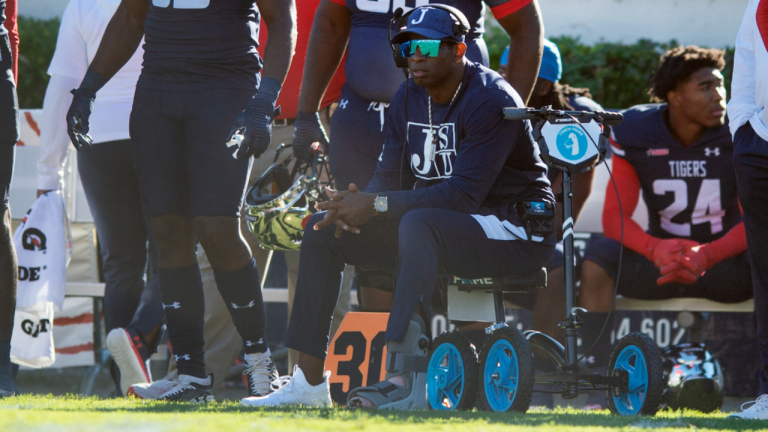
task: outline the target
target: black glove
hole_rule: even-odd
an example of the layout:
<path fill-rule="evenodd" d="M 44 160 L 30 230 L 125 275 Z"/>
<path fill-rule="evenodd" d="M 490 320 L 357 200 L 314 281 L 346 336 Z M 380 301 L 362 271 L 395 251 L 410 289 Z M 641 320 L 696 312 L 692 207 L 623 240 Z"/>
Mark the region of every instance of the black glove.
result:
<path fill-rule="evenodd" d="M 92 138 L 88 135 L 89 129 L 89 117 L 93 110 L 93 105 L 97 91 L 108 81 L 104 76 L 90 69 L 89 68 L 80 86 L 80 87 L 71 91 L 74 97 L 66 116 L 68 134 L 72 143 L 76 150 L 80 150 L 84 147 L 89 148 L 93 147 Z"/>
<path fill-rule="evenodd" d="M 313 156 L 312 145 L 314 142 L 318 142 L 322 145 L 325 152 L 328 153 L 328 139 L 320 120 L 318 112 L 298 112 L 294 123 L 293 140 L 293 152 L 299 162 L 304 163 L 310 162 Z"/>
<path fill-rule="evenodd" d="M 237 146 L 238 148 L 232 155 L 238 159 L 246 159 L 252 157 L 259 158 L 268 148 L 271 140 L 272 126 L 273 119 L 280 114 L 280 107 L 274 108 L 281 86 L 275 79 L 265 78 L 261 83 L 258 94 L 251 99 L 247 107 L 238 117 L 230 133 L 230 138 L 226 144 L 228 147 Z"/>
<path fill-rule="evenodd" d="M 229 147 L 235 145 L 239 148 L 232 156 L 238 159 L 246 159 L 252 156 L 259 158 L 267 149 L 271 141 L 272 125 L 273 118 L 279 115 L 280 109 L 274 107 L 274 105 L 268 101 L 254 97 L 250 101 L 248 106 L 238 117 L 230 134 L 230 138 L 226 145 Z"/>

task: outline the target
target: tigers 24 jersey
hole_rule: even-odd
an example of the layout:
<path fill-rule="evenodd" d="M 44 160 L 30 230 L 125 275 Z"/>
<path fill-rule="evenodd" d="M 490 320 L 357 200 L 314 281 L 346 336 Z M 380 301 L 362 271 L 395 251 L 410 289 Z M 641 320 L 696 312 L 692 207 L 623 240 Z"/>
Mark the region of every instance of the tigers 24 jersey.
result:
<path fill-rule="evenodd" d="M 649 104 L 636 106 L 622 112 L 625 120 L 619 125 L 612 127 L 611 144 L 614 156 L 622 157 L 633 166 L 639 178 L 643 197 L 649 212 L 649 234 L 661 238 L 687 238 L 702 243 L 708 243 L 723 236 L 742 219 L 737 195 L 735 174 L 732 161 L 733 145 L 727 122 L 723 126 L 707 129 L 702 138 L 688 147 L 683 147 L 672 135 L 665 121 L 666 104 Z"/>

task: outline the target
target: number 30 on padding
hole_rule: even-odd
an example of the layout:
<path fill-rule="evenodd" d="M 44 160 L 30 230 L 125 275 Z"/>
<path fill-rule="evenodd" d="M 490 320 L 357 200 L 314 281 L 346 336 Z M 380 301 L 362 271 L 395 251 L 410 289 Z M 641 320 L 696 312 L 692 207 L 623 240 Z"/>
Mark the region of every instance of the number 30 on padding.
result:
<path fill-rule="evenodd" d="M 384 336 L 389 313 L 372 313 L 348 312 L 345 317 L 329 347 L 326 368 L 332 372 L 329 380 L 331 396 L 335 403 L 339 405 L 346 405 L 348 393 L 354 388 L 372 385 L 382 380 L 385 375 L 386 344 Z"/>

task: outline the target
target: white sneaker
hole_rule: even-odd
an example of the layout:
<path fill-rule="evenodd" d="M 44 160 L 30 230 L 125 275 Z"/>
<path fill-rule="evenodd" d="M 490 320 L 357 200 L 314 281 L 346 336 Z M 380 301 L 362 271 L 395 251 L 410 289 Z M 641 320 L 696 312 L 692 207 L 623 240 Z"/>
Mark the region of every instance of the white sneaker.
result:
<path fill-rule="evenodd" d="M 148 353 L 138 334 L 131 334 L 128 329 L 120 328 L 116 328 L 108 333 L 106 340 L 106 344 L 109 351 L 120 371 L 120 386 L 123 395 L 127 394 L 129 387 L 134 384 L 150 383 L 151 379 L 145 362 L 142 356 L 142 352 Z"/>
<path fill-rule="evenodd" d="M 757 398 L 754 402 L 748 402 L 741 405 L 742 412 L 729 415 L 728 418 L 737 418 L 751 420 L 768 420 L 768 394 L 763 394 Z M 751 403 L 750 407 L 745 409 L 744 406 Z"/>
<path fill-rule="evenodd" d="M 246 365 L 243 375 L 248 377 L 249 396 L 256 397 L 266 396 L 277 389 L 271 385 L 273 382 L 279 380 L 279 375 L 276 366 L 270 357 L 272 353 L 268 350 L 264 353 L 246 354 L 244 357 Z"/>
<path fill-rule="evenodd" d="M 199 378 L 188 375 L 180 374 L 178 381 L 174 381 L 174 386 L 166 392 L 161 395 L 159 399 L 170 402 L 179 402 L 202 403 L 211 402 L 215 400 L 212 391 L 212 374 L 209 374 L 207 378 Z"/>
<path fill-rule="evenodd" d="M 166 379 L 162 379 L 151 383 L 147 383 L 137 384 L 130 386 L 125 394 L 127 396 L 132 396 L 141 399 L 153 400 L 161 398 L 159 397 L 167 392 L 176 385 L 177 380 Z"/>
<path fill-rule="evenodd" d="M 307 382 L 303 373 L 298 366 L 294 366 L 294 372 L 293 376 L 290 380 L 283 378 L 282 387 L 267 396 L 261 397 L 249 397 L 241 400 L 241 405 L 252 406 L 268 406 L 299 405 L 307 407 L 332 407 L 332 403 L 330 395 L 329 383 L 330 371 L 326 371 L 324 378 L 324 382 L 316 386 L 312 386 Z"/>

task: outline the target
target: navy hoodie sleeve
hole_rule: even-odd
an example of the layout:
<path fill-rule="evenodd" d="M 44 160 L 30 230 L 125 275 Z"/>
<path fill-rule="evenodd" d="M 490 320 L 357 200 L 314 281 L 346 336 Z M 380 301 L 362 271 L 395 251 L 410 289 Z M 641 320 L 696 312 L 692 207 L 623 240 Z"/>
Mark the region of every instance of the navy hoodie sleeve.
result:
<path fill-rule="evenodd" d="M 419 189 L 388 192 L 388 214 L 390 218 L 400 218 L 411 209 L 426 208 L 444 208 L 471 214 L 477 213 L 514 147 L 528 137 L 529 121 L 503 121 L 502 108 L 519 105 L 510 95 L 500 90 L 489 90 L 478 94 L 471 102 L 463 106 L 460 115 L 462 132 L 460 135 L 453 175 L 438 184 Z"/>
<path fill-rule="evenodd" d="M 404 144 L 404 134 L 403 127 L 406 122 L 403 112 L 405 105 L 401 103 L 403 86 L 394 97 L 391 103 L 390 114 L 387 121 L 387 128 L 388 132 L 374 177 L 370 182 L 365 192 L 373 193 L 413 189 L 416 179 L 408 165 L 403 163 L 410 155 L 403 156 Z"/>

